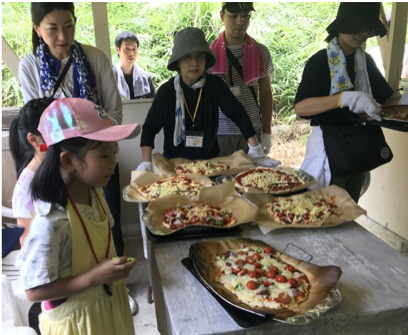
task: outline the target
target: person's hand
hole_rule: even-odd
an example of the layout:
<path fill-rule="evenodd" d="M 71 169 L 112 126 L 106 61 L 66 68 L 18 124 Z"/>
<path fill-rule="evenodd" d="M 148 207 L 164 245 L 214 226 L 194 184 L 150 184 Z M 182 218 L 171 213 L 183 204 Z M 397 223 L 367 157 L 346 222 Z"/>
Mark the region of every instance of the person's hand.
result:
<path fill-rule="evenodd" d="M 272 147 L 272 135 L 267 133 L 263 133 L 261 139 L 261 147 L 266 155 L 269 154 L 270 151 Z"/>
<path fill-rule="evenodd" d="M 152 163 L 150 162 L 143 162 L 139 164 L 136 170 L 139 171 L 147 171 L 151 172 L 152 170 Z"/>
<path fill-rule="evenodd" d="M 118 280 L 126 279 L 137 262 L 135 259 L 129 259 L 125 256 L 112 259 L 106 259 L 101 262 L 91 270 L 93 279 L 96 285 L 102 285 L 111 283 Z"/>
<path fill-rule="evenodd" d="M 400 99 L 400 104 L 403 105 L 408 105 L 408 91 L 404 93 Z"/>
<path fill-rule="evenodd" d="M 339 107 L 348 107 L 352 112 L 357 114 L 361 113 L 365 113 L 373 119 L 377 121 L 381 121 L 380 112 L 381 114 L 381 105 L 375 101 L 375 100 L 372 96 L 368 94 L 363 92 L 353 91 L 346 91 L 342 92 L 339 103 Z"/>
<path fill-rule="evenodd" d="M 264 153 L 260 143 L 259 145 L 254 147 L 249 144 L 248 143 L 249 149 L 247 156 L 251 159 L 252 162 L 257 164 L 259 166 L 271 167 L 275 167 L 279 165 L 281 165 L 281 161 L 277 160 L 267 157 Z"/>

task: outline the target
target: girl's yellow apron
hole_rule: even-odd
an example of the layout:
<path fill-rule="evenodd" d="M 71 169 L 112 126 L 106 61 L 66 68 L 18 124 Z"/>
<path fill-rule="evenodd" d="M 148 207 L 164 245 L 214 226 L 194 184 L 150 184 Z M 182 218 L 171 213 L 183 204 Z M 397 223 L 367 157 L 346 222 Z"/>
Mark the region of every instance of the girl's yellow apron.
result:
<path fill-rule="evenodd" d="M 103 286 L 94 287 L 74 296 L 68 297 L 67 301 L 51 310 L 45 310 L 44 303 L 42 305 L 42 312 L 39 317 L 40 323 L 40 328 L 42 335 L 126 335 L 134 335 L 135 333 L 124 279 L 109 284 L 112 295 L 108 295 Z M 80 220 L 69 200 L 67 207 L 68 216 L 72 231 L 72 277 L 83 273 L 96 266 L 96 262 Z M 107 204 L 101 193 L 97 194 L 91 190 L 92 196 L 92 201 L 98 201 L 102 222 L 94 222 L 81 216 L 90 237 L 95 253 L 100 261 L 104 260 L 108 242 L 108 230 L 111 235 L 107 214 L 105 214 L 108 208 Z M 109 259 L 116 255 L 112 239 L 110 236 Z"/>

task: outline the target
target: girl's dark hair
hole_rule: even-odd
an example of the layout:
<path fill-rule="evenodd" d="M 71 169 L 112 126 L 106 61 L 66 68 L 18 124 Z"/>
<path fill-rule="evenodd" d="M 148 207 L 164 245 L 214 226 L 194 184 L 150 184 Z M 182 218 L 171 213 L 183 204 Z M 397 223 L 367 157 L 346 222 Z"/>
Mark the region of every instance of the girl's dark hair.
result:
<path fill-rule="evenodd" d="M 75 20 L 75 8 L 73 2 L 31 2 L 31 12 L 32 22 L 38 27 L 45 16 L 51 12 L 58 10 L 66 10 L 70 12 Z M 33 26 L 32 31 L 32 38 L 33 52 L 35 55 L 38 45 L 39 47 L 39 38 Z"/>
<path fill-rule="evenodd" d="M 45 158 L 35 174 L 30 185 L 31 189 L 31 194 L 33 201 L 38 200 L 51 203 L 56 203 L 65 208 L 68 201 L 67 194 L 68 196 L 67 187 L 62 175 L 61 168 L 60 154 L 64 151 L 72 153 L 82 162 L 87 151 L 98 146 L 101 142 L 78 137 L 59 142 L 48 147 L 47 153 Z"/>
<path fill-rule="evenodd" d="M 18 115 L 11 122 L 9 134 L 9 144 L 16 171 L 17 177 L 21 174 L 22 170 L 26 167 L 33 158 L 35 154 L 35 148 L 28 142 L 27 135 L 30 133 L 41 137 L 41 135 L 37 129 L 41 115 L 44 111 L 55 99 L 51 98 L 45 98 L 41 99 L 35 99 L 31 100 L 22 107 Z"/>
<path fill-rule="evenodd" d="M 329 35 L 326 37 L 325 42 L 330 43 L 336 36 L 337 38 L 339 34 L 338 32 L 330 31 L 329 31 Z"/>

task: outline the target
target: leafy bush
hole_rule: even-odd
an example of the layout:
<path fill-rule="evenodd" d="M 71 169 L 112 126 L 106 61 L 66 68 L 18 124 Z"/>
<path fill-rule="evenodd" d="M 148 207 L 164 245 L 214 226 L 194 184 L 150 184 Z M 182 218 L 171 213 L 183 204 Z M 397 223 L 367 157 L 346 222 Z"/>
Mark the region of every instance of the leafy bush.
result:
<path fill-rule="evenodd" d="M 267 46 L 271 53 L 275 69 L 272 84 L 274 99 L 274 110 L 278 117 L 273 118 L 280 123 L 289 123 L 295 119 L 293 112 L 294 97 L 305 65 L 309 57 L 322 48 L 326 47 L 324 40 L 327 35 L 325 29 L 336 16 L 338 2 L 264 2 L 254 4 L 256 11 L 252 17 L 248 33 L 258 41 Z M 220 2 L 177 2 L 169 3 L 147 2 L 107 2 L 112 62 L 116 63 L 118 59 L 115 52 L 114 41 L 117 34 L 123 30 L 129 30 L 136 33 L 140 41 L 140 50 L 137 63 L 152 75 L 154 82 L 157 88 L 175 74 L 165 68 L 171 52 L 174 34 L 180 29 L 191 26 L 202 28 L 209 43 L 213 42 L 223 29 L 223 24 L 219 17 Z M 31 23 L 29 2 L 2 2 L 3 17 L 2 26 L 3 35 L 20 59 L 31 52 Z M 80 43 L 95 45 L 91 3 L 76 3 L 75 5 L 78 19 L 76 33 L 76 38 Z M 2 69 L 2 106 L 11 106 L 22 105 L 22 94 L 17 81 L 3 64 Z M 388 13 L 392 3 L 383 3 Z M 370 39 L 370 46 L 376 45 L 375 39 Z"/>

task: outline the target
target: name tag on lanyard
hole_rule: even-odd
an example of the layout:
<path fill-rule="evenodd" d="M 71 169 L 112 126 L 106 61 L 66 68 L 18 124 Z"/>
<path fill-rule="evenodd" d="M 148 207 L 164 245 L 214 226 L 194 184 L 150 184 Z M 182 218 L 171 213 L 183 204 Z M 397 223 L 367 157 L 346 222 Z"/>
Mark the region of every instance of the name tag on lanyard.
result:
<path fill-rule="evenodd" d="M 196 147 L 203 148 L 204 132 L 200 131 L 186 131 L 185 135 L 186 133 L 185 147 Z"/>

